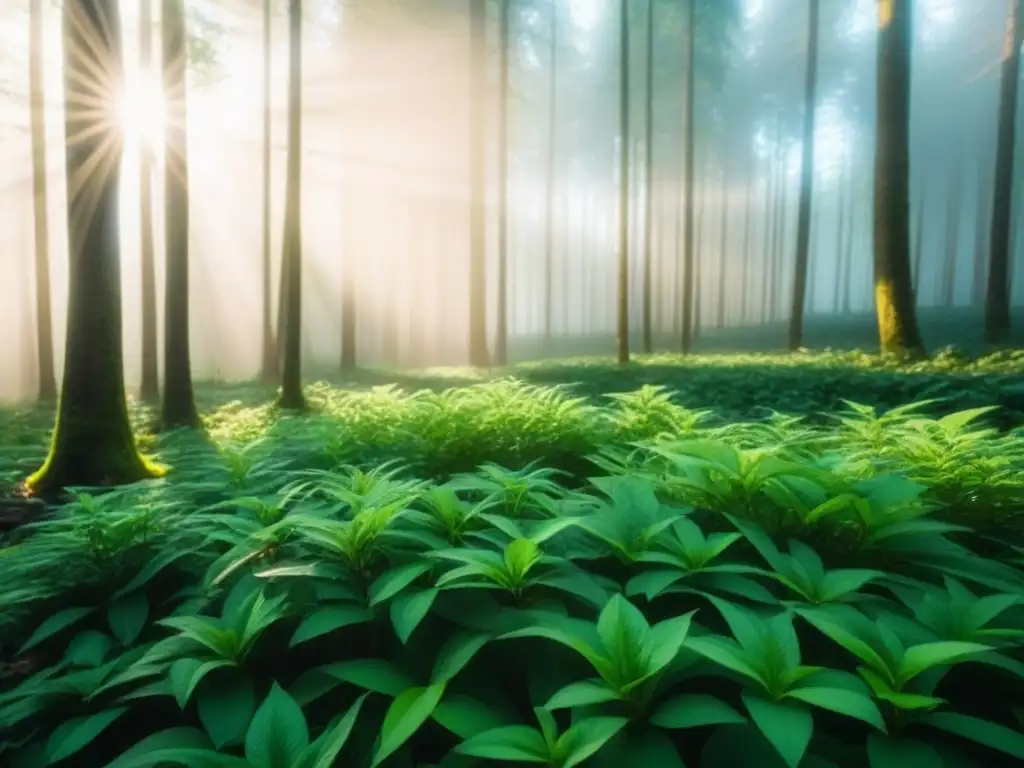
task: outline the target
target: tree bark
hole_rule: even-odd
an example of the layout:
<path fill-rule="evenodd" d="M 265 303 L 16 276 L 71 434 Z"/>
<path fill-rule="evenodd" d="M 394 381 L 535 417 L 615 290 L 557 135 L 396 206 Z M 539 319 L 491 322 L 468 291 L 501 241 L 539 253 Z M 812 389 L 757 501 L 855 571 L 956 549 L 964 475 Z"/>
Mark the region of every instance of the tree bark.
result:
<path fill-rule="evenodd" d="M 954 151 L 950 173 L 950 181 L 947 192 L 946 226 L 945 233 L 945 257 L 943 265 L 939 306 L 948 309 L 954 307 L 956 302 L 956 281 L 958 262 L 961 218 L 963 173 L 963 147 L 957 147 L 958 151 Z"/>
<path fill-rule="evenodd" d="M 748 321 L 749 309 L 748 305 L 749 297 L 749 286 L 751 274 L 753 203 L 753 180 L 749 171 L 746 180 L 744 215 L 743 246 L 742 254 L 743 263 L 741 275 L 740 314 L 740 323 L 744 324 Z M 753 170 L 751 161 L 748 170 Z"/>
<path fill-rule="evenodd" d="M 272 95 L 271 90 L 272 66 L 272 0 L 264 0 L 262 21 L 263 93 L 262 138 L 262 210 L 261 233 L 262 263 L 262 317 L 261 340 L 261 381 L 266 384 L 276 382 L 280 375 L 280 361 L 274 329 L 272 299 L 271 194 Z"/>
<path fill-rule="evenodd" d="M 915 233 L 913 246 L 914 250 L 914 263 L 912 275 L 915 292 L 915 299 L 920 306 L 921 296 L 921 281 L 924 251 L 923 246 L 925 230 L 924 226 L 928 188 L 927 182 L 923 179 L 923 173 L 920 183 L 921 191 L 916 218 Z"/>
<path fill-rule="evenodd" d="M 53 403 L 57 398 L 53 342 L 49 241 L 46 147 L 44 45 L 44 0 L 30 0 L 30 44 L 29 83 L 31 97 L 30 128 L 31 132 L 35 263 L 36 354 L 37 358 L 38 398 L 41 403 Z"/>
<path fill-rule="evenodd" d="M 117 485 L 130 483 L 159 474 L 159 470 L 145 461 L 136 450 L 124 394 L 119 223 L 119 183 L 123 137 L 95 107 L 95 83 L 114 89 L 123 81 L 119 9 L 116 0 L 65 0 L 63 8 L 63 47 L 68 230 L 69 238 L 69 291 L 63 384 L 50 452 L 43 466 L 26 481 L 26 490 L 40 496 L 57 495 L 64 487 Z M 113 91 L 102 96 L 114 99 Z"/>
<path fill-rule="evenodd" d="M 284 220 L 283 277 L 285 285 L 283 342 L 282 389 L 278 403 L 281 408 L 291 410 L 303 410 L 306 406 L 302 385 L 302 241 L 301 218 L 302 203 L 301 192 L 302 122 L 302 0 L 289 0 L 289 65 L 286 182 L 286 190 Z"/>
<path fill-rule="evenodd" d="M 469 321 L 469 361 L 471 366 L 486 367 L 490 366 L 487 341 L 486 293 L 485 150 L 486 119 L 485 102 L 487 92 L 486 83 L 486 0 L 470 0 L 470 53 L 472 65 L 470 71 L 470 208 Z"/>
<path fill-rule="evenodd" d="M 141 331 L 142 341 L 140 397 L 144 402 L 156 403 L 159 399 L 158 339 L 155 266 L 153 231 L 151 182 L 153 165 L 150 137 L 139 135 L 140 176 L 139 181 L 141 287 Z M 152 45 L 152 0 L 140 0 L 139 34 L 139 72 L 143 79 L 143 88 L 151 87 L 148 81 L 151 71 Z"/>
<path fill-rule="evenodd" d="M 682 311 L 682 329 L 681 350 L 684 355 L 691 351 L 693 341 L 694 267 L 694 202 L 695 136 L 695 64 L 696 60 L 695 39 L 696 16 L 695 9 L 696 0 L 688 0 L 686 15 L 686 74 L 684 118 L 685 128 L 684 138 L 686 149 L 684 186 L 685 190 L 683 282 Z"/>
<path fill-rule="evenodd" d="M 985 314 L 985 339 L 987 343 L 998 344 L 1006 341 L 1010 331 L 1010 250 L 1012 223 L 1011 219 L 1015 146 L 1015 128 L 1020 70 L 1020 51 L 1024 27 L 1024 3 L 1020 0 L 1009 0 L 1006 27 L 1006 41 L 1002 65 L 1000 99 L 990 244 L 990 261 L 988 275 Z"/>
<path fill-rule="evenodd" d="M 820 9 L 819 0 L 810 0 L 809 9 L 807 55 L 804 98 L 804 115 L 800 196 L 798 206 L 798 214 L 795 268 L 788 340 L 789 350 L 795 350 L 802 345 L 806 302 L 811 216 L 813 192 L 815 123 L 818 57 L 818 33 Z"/>
<path fill-rule="evenodd" d="M 508 365 L 508 172 L 509 165 L 508 149 L 508 117 L 511 17 L 512 0 L 500 0 L 499 13 L 499 77 L 498 112 L 498 152 L 497 273 L 496 325 L 494 356 L 494 364 L 500 366 Z"/>
<path fill-rule="evenodd" d="M 619 233 L 617 299 L 617 363 L 624 365 L 630 362 L 629 335 L 629 285 L 628 281 L 630 208 L 629 203 L 629 63 L 630 54 L 628 0 L 620 0 L 619 36 L 620 40 L 619 128 L 620 139 L 619 154 Z"/>
<path fill-rule="evenodd" d="M 878 0 L 879 20 L 874 197 L 874 274 L 875 300 L 882 353 L 921 358 L 925 353 L 918 327 L 910 264 L 909 187 L 910 144 L 909 137 L 912 26 L 911 21 L 912 0 Z"/>
<path fill-rule="evenodd" d="M 727 171 L 723 170 L 722 193 L 721 201 L 720 240 L 717 299 L 716 304 L 716 325 L 718 329 L 724 328 L 726 320 L 726 287 L 728 252 L 728 225 L 729 203 L 729 188 Z"/>
<path fill-rule="evenodd" d="M 655 11 L 654 0 L 648 0 L 647 11 L 646 42 L 645 103 L 645 145 L 644 158 L 645 162 L 644 233 L 643 272 L 643 347 L 645 353 L 650 354 L 653 349 L 652 243 L 653 154 L 654 118 L 653 89 L 654 69 L 654 19 Z"/>

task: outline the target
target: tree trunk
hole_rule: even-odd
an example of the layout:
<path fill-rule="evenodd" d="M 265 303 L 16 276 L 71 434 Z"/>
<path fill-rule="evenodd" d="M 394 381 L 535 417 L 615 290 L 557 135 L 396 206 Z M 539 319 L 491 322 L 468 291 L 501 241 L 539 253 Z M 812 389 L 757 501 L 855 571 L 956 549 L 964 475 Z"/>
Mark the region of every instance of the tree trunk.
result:
<path fill-rule="evenodd" d="M 684 355 L 691 351 L 693 340 L 694 265 L 694 201 L 695 133 L 695 64 L 696 60 L 695 37 L 696 16 L 695 9 L 696 0 L 689 0 L 687 4 L 686 21 L 686 68 L 685 105 L 684 112 L 686 157 L 685 162 L 685 202 L 682 316 L 682 329 L 681 350 Z"/>
<path fill-rule="evenodd" d="M 773 248 L 776 219 L 775 213 L 778 195 L 777 168 L 773 157 L 768 157 L 765 181 L 765 202 L 764 223 L 761 246 L 762 254 L 760 261 L 761 277 L 760 315 L 762 325 L 770 321 L 771 256 Z"/>
<path fill-rule="evenodd" d="M 44 403 L 51 403 L 57 399 L 53 341 L 50 271 L 46 146 L 44 49 L 45 41 L 44 0 L 30 0 L 30 47 L 29 78 L 31 99 L 30 126 L 31 131 L 35 262 L 36 333 L 38 385 L 38 399 Z"/>
<path fill-rule="evenodd" d="M 645 353 L 650 354 L 653 349 L 652 243 L 651 245 L 652 227 L 654 107 L 653 99 L 654 57 L 654 19 L 655 9 L 653 0 L 648 0 L 646 36 L 645 115 L 645 184 L 643 278 L 643 345 Z"/>
<path fill-rule="evenodd" d="M 919 304 L 921 299 L 921 281 L 924 251 L 923 247 L 925 228 L 924 229 L 928 186 L 923 177 L 920 183 L 921 191 L 918 206 L 915 229 L 914 250 L 913 282 L 915 291 L 915 299 Z"/>
<path fill-rule="evenodd" d="M 162 14 L 164 91 L 167 104 L 165 180 L 165 311 L 164 394 L 161 412 L 161 428 L 200 427 L 200 420 L 195 406 L 191 374 L 190 351 L 189 250 L 189 173 L 187 135 L 187 56 L 184 0 L 162 0 Z"/>
<path fill-rule="evenodd" d="M 877 61 L 875 174 L 874 179 L 874 287 L 881 349 L 883 353 L 915 357 L 924 356 L 924 346 L 919 332 L 910 268 L 909 183 L 910 147 L 909 134 L 912 30 L 911 17 L 912 0 L 879 0 L 879 33 Z"/>
<path fill-rule="evenodd" d="M 139 135 L 140 176 L 139 181 L 141 287 L 141 331 L 142 341 L 140 398 L 145 402 L 156 403 L 159 399 L 158 338 L 151 184 L 153 162 L 149 136 Z M 152 27 L 152 0 L 141 0 L 139 22 L 139 72 L 143 80 L 143 88 L 152 87 L 148 81 L 151 73 Z"/>
<path fill-rule="evenodd" d="M 769 322 L 775 322 L 779 317 L 779 312 L 781 273 L 782 256 L 785 244 L 785 225 L 788 199 L 787 195 L 788 189 L 785 165 L 781 155 L 776 158 L 778 169 L 778 192 L 776 200 L 775 217 L 769 274 Z"/>
<path fill-rule="evenodd" d="M 115 88 L 123 81 L 119 7 L 117 0 L 65 0 L 63 8 L 63 44 L 66 172 L 68 189 L 69 285 L 65 355 L 62 389 L 50 452 L 43 466 L 26 481 L 26 490 L 41 496 L 55 495 L 68 486 L 124 485 L 159 473 L 138 454 L 130 425 L 124 392 L 119 224 L 119 179 L 123 138 L 94 106 L 93 84 L 99 82 Z"/>
<path fill-rule="evenodd" d="M 726 292 L 728 241 L 729 186 L 727 172 L 723 171 L 722 193 L 721 202 L 722 207 L 721 214 L 720 242 L 717 299 L 716 304 L 716 327 L 720 329 L 724 328 L 726 317 Z"/>
<path fill-rule="evenodd" d="M 992 170 L 979 156 L 977 180 L 975 235 L 972 269 L 971 304 L 980 307 L 984 305 L 987 286 L 986 283 L 989 258 L 989 240 L 992 208 Z M 1010 251 L 1012 260 L 1012 247 Z"/>
<path fill-rule="evenodd" d="M 843 285 L 843 276 L 845 267 L 844 258 L 846 230 L 847 198 L 849 191 L 849 183 L 848 179 L 849 171 L 844 157 L 841 161 L 840 173 L 837 182 L 837 206 L 838 204 L 835 255 L 836 269 L 834 286 L 833 307 L 833 313 L 839 314 L 840 310 Z"/>
<path fill-rule="evenodd" d="M 279 404 L 282 409 L 303 410 L 306 405 L 302 388 L 301 358 L 302 282 L 301 175 L 302 137 L 302 0 L 289 0 L 289 62 L 286 185 L 284 221 L 283 276 L 286 288 L 284 295 L 284 310 L 282 388 Z"/>
<path fill-rule="evenodd" d="M 853 252 L 856 234 L 856 189 L 852 169 L 848 188 L 849 192 L 846 239 L 844 244 L 845 252 L 843 262 L 843 279 L 842 310 L 843 314 L 851 313 Z"/>
<path fill-rule="evenodd" d="M 271 92 L 272 66 L 272 0 L 264 0 L 263 7 L 262 52 L 263 64 L 262 167 L 262 219 L 261 223 L 262 277 L 261 381 L 265 384 L 276 382 L 280 374 L 280 362 L 274 330 L 272 301 L 271 186 L 272 97 Z"/>
<path fill-rule="evenodd" d="M 485 101 L 487 92 L 486 61 L 486 0 L 470 0 L 470 53 L 472 63 L 470 73 L 470 204 L 469 325 L 469 363 L 476 367 L 486 367 L 490 365 L 487 342 L 486 290 L 485 153 L 486 114 Z"/>
<path fill-rule="evenodd" d="M 629 286 L 628 282 L 630 209 L 629 202 L 629 58 L 630 52 L 629 45 L 628 0 L 620 0 L 620 18 L 619 22 L 620 44 L 619 127 L 620 138 L 619 155 L 619 239 L 617 297 L 617 357 L 619 364 L 625 365 L 630 361 L 629 338 Z"/>
<path fill-rule="evenodd" d="M 1010 330 L 1010 267 L 1011 216 L 1013 192 L 1013 176 L 1015 160 L 1015 128 L 1020 70 L 1020 51 L 1024 27 L 1024 2 L 1020 0 L 1009 0 L 1006 27 L 1006 41 L 1002 65 L 1000 100 L 990 245 L 990 254 L 985 313 L 985 339 L 987 343 L 996 344 L 1006 341 Z"/>
<path fill-rule="evenodd" d="M 748 319 L 749 309 L 748 305 L 749 297 L 749 285 L 751 274 L 753 203 L 753 180 L 749 172 L 746 181 L 744 215 L 743 246 L 742 255 L 743 262 L 741 274 L 740 311 L 740 325 L 745 325 Z M 748 168 L 752 172 L 752 162 Z"/>
<path fill-rule="evenodd" d="M 956 302 L 956 279 L 958 263 L 962 199 L 963 167 L 963 156 L 962 147 L 958 147 L 959 151 L 954 151 L 947 196 L 945 243 L 945 257 L 943 265 L 939 306 L 947 309 L 954 307 Z"/>
<path fill-rule="evenodd" d="M 357 364 L 357 298 L 358 272 L 355 255 L 354 242 L 351 232 L 351 227 L 356 218 L 353 211 L 354 197 L 351 191 L 351 181 L 345 180 L 343 184 L 344 215 L 342 236 L 343 270 L 341 292 L 341 348 L 340 369 L 342 373 L 349 374 L 355 371 Z"/>
<path fill-rule="evenodd" d="M 547 143 L 545 190 L 544 271 L 544 345 L 546 353 L 551 343 L 553 333 L 554 293 L 553 287 L 554 271 L 554 199 L 557 116 L 557 76 L 558 2 L 552 2 L 550 12 L 549 75 Z"/>
<path fill-rule="evenodd" d="M 806 300 L 814 169 L 814 151 L 818 50 L 818 34 L 820 7 L 819 0 L 810 0 L 809 11 L 807 56 L 804 101 L 804 121 L 802 143 L 802 161 L 800 195 L 798 206 L 798 217 L 795 268 L 788 340 L 789 350 L 795 350 L 802 345 Z"/>
<path fill-rule="evenodd" d="M 512 0 L 500 0 L 499 13 L 499 76 L 500 80 L 498 99 L 498 153 L 497 272 L 496 325 L 494 359 L 494 364 L 500 366 L 508 365 L 508 172 L 509 165 L 508 128 L 508 117 L 511 16 Z"/>

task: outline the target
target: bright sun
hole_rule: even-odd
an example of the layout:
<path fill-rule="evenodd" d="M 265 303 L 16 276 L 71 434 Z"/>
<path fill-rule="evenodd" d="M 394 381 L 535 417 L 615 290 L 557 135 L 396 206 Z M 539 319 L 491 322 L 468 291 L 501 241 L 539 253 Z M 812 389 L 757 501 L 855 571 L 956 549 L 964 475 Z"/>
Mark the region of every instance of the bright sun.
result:
<path fill-rule="evenodd" d="M 125 133 L 125 141 L 129 144 L 141 144 L 152 150 L 161 146 L 163 142 L 165 104 L 161 91 L 155 84 L 136 81 L 127 85 L 118 104 L 118 118 Z"/>

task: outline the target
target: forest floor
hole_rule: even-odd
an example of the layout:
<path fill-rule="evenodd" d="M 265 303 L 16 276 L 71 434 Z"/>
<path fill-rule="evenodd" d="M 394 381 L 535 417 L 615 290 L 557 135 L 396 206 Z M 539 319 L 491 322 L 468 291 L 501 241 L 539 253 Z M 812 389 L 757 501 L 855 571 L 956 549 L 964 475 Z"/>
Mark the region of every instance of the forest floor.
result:
<path fill-rule="evenodd" d="M 308 385 L 309 413 L 281 414 L 273 406 L 274 389 L 247 383 L 197 386 L 207 436 L 149 433 L 150 408 L 130 405 L 140 445 L 171 470 L 163 479 L 95 495 L 77 494 L 41 521 L 5 535 L 0 550 L 0 765 L 23 766 L 239 765 L 291 768 L 344 764 L 370 768 L 467 768 L 493 759 L 563 766 L 800 766 L 1002 765 L 1024 758 L 1024 350 L 975 357 L 948 350 L 924 362 L 902 366 L 861 352 L 750 353 L 640 356 L 627 368 L 598 356 L 519 364 L 500 370 L 365 371 Z M 52 408 L 0 408 L 0 482 L 12 487 L 38 466 L 46 452 Z"/>

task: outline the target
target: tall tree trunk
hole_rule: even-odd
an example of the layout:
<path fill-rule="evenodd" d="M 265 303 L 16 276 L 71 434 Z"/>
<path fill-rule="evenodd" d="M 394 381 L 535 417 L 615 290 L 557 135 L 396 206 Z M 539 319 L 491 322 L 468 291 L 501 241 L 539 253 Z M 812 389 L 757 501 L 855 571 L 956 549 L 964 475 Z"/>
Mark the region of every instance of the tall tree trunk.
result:
<path fill-rule="evenodd" d="M 761 325 L 770 322 L 770 292 L 771 282 L 770 278 L 772 265 L 771 257 L 775 238 L 775 227 L 777 219 L 775 212 L 777 206 L 778 192 L 778 169 L 773 157 L 768 157 L 765 180 L 765 201 L 764 222 L 761 246 L 762 255 L 760 260 L 761 278 L 760 283 L 761 287 L 760 306 Z"/>
<path fill-rule="evenodd" d="M 303 410 L 306 405 L 302 388 L 301 356 L 302 350 L 302 241 L 301 218 L 302 98 L 302 0 L 289 0 L 289 61 L 286 184 L 284 221 L 283 276 L 286 288 L 284 295 L 284 311 L 282 385 L 279 406 L 284 409 Z"/>
<path fill-rule="evenodd" d="M 45 39 L 44 0 L 30 0 L 30 44 L 29 83 L 31 99 L 30 126 L 31 130 L 35 264 L 36 348 L 38 380 L 38 399 L 44 403 L 52 403 L 57 397 L 53 345 L 52 308 L 50 274 L 45 111 L 45 76 L 44 67 Z"/>
<path fill-rule="evenodd" d="M 498 153 L 497 270 L 496 325 L 494 363 L 500 367 L 508 364 L 508 204 L 509 199 L 508 180 L 509 157 L 508 134 L 508 112 L 510 67 L 511 21 L 512 0 L 500 0 L 499 13 L 499 76 L 500 80 L 498 99 Z"/>
<path fill-rule="evenodd" d="M 190 356 L 189 247 L 189 173 L 187 135 L 187 56 L 184 0 L 162 0 L 162 48 L 165 98 L 167 105 L 165 180 L 165 310 L 164 393 L 161 412 L 161 428 L 197 427 L 201 424 L 194 400 Z"/>
<path fill-rule="evenodd" d="M 272 95 L 271 91 L 272 71 L 272 0 L 263 0 L 262 33 L 263 85 L 262 145 L 262 210 L 261 215 L 262 289 L 261 367 L 260 376 L 262 383 L 269 384 L 278 380 L 280 374 L 279 367 L 280 360 L 274 330 L 272 300 L 271 187 Z"/>
<path fill-rule="evenodd" d="M 155 266 L 153 232 L 151 183 L 153 166 L 150 137 L 139 135 L 140 176 L 139 181 L 141 287 L 141 332 L 142 340 L 140 397 L 143 401 L 153 403 L 159 401 L 158 341 Z M 139 72 L 143 80 L 143 88 L 153 87 L 148 81 L 151 73 L 152 44 L 152 0 L 141 0 L 139 22 Z"/>
<path fill-rule="evenodd" d="M 696 244 L 694 264 L 694 288 L 692 341 L 695 342 L 699 338 L 702 327 L 702 282 L 704 262 L 706 254 L 704 232 L 704 226 L 707 216 L 707 200 L 709 185 L 708 180 L 710 173 L 710 161 L 705 159 L 701 182 L 700 206 L 696 213 L 695 236 Z"/>
<path fill-rule="evenodd" d="M 852 169 L 849 184 L 849 192 L 846 239 L 844 247 L 845 251 L 843 262 L 843 279 L 842 310 L 843 314 L 850 314 L 852 305 L 852 276 L 853 254 L 856 235 L 856 189 Z"/>
<path fill-rule="evenodd" d="M 839 314 L 841 306 L 841 298 L 843 285 L 845 241 L 846 231 L 847 197 L 849 190 L 849 170 L 844 156 L 841 160 L 840 172 L 837 181 L 837 221 L 835 251 L 835 261 L 836 265 L 833 302 L 833 313 Z"/>
<path fill-rule="evenodd" d="M 874 198 L 874 287 L 881 349 L 883 353 L 917 357 L 925 353 L 918 327 L 914 295 L 910 272 L 909 182 L 910 150 L 909 132 L 912 28 L 911 17 L 912 0 L 878 0 L 879 19 Z"/>
<path fill-rule="evenodd" d="M 469 295 L 469 361 L 471 366 L 486 367 L 490 365 L 487 342 L 486 287 L 485 157 L 486 107 L 486 0 L 470 0 L 470 54 L 472 63 L 470 73 L 470 139 L 469 143 L 470 193 L 469 229 L 470 233 Z"/>
<path fill-rule="evenodd" d="M 728 231 L 729 193 L 728 174 L 723 169 L 722 193 L 721 197 L 720 242 L 717 298 L 716 305 L 716 327 L 720 329 L 724 328 L 726 317 L 726 288 L 728 253 Z"/>
<path fill-rule="evenodd" d="M 644 212 L 643 293 L 643 338 L 644 352 L 650 354 L 653 349 L 652 243 L 653 156 L 654 118 L 653 85 L 654 75 L 654 19 L 655 11 L 654 0 L 648 0 L 647 11 L 646 44 L 645 105 L 645 180 Z"/>
<path fill-rule="evenodd" d="M 916 218 L 914 244 L 914 262 L 912 274 L 916 300 L 920 305 L 921 297 L 921 282 L 924 250 L 923 246 L 925 230 L 924 226 L 926 209 L 928 186 L 926 180 L 922 177 L 920 184 L 921 190 Z"/>
<path fill-rule="evenodd" d="M 814 169 L 814 148 L 818 55 L 818 33 L 820 9 L 819 0 L 809 0 L 808 40 L 804 98 L 804 119 L 802 143 L 802 161 L 800 195 L 798 206 L 798 217 L 795 268 L 788 340 L 790 351 L 802 346 L 806 300 Z"/>
<path fill-rule="evenodd" d="M 749 305 L 748 307 L 751 270 L 753 206 L 753 181 L 751 177 L 754 165 L 748 159 L 748 174 L 746 178 L 742 259 L 740 302 L 740 325 L 745 325 L 749 316 Z"/>
<path fill-rule="evenodd" d="M 947 195 L 945 243 L 945 257 L 943 266 L 939 306 L 949 309 L 955 306 L 956 292 L 956 279 L 958 263 L 962 199 L 963 167 L 963 155 L 962 151 L 954 152 Z"/>
<path fill-rule="evenodd" d="M 630 360 L 629 337 L 629 285 L 628 281 L 630 212 L 629 199 L 629 119 L 630 115 L 629 90 L 629 60 L 630 56 L 628 0 L 620 0 L 619 36 L 620 40 L 619 126 L 620 141 L 619 148 L 619 228 L 617 294 L 617 358 L 620 365 L 628 364 Z"/>
<path fill-rule="evenodd" d="M 987 287 L 986 283 L 989 260 L 989 243 L 992 209 L 992 168 L 979 156 L 976 204 L 975 234 L 972 269 L 971 305 L 979 307 L 984 305 Z M 1011 246 L 1010 253 L 1011 263 L 1013 250 Z M 1008 280 L 1012 281 L 1008 274 Z"/>
<path fill-rule="evenodd" d="M 779 317 L 779 311 L 782 257 L 785 245 L 785 228 L 788 198 L 788 188 L 785 165 L 781 155 L 776 160 L 778 167 L 778 193 L 776 201 L 775 218 L 769 276 L 769 314 L 770 322 L 775 322 Z"/>
<path fill-rule="evenodd" d="M 545 204 L 544 257 L 544 345 L 546 353 L 551 342 L 553 332 L 554 294 L 553 284 L 554 276 L 554 196 L 557 138 L 557 85 L 558 1 L 552 0 L 550 10 L 549 77 L 547 138 L 547 152 L 545 170 Z"/>
<path fill-rule="evenodd" d="M 691 350 L 693 338 L 694 266 L 694 201 L 695 135 L 695 68 L 696 56 L 695 39 L 696 15 L 695 8 L 696 0 L 688 0 L 686 15 L 686 66 L 685 105 L 684 112 L 686 157 L 684 182 L 685 190 L 683 282 L 682 311 L 682 329 L 681 350 L 683 354 L 688 354 Z"/>
<path fill-rule="evenodd" d="M 119 182 L 123 138 L 95 106 L 95 83 L 114 89 L 122 82 L 122 58 L 118 2 L 114 0 L 65 0 L 63 8 L 63 48 L 68 231 L 69 239 L 69 290 L 63 383 L 50 452 L 43 466 L 25 482 L 28 491 L 43 497 L 57 495 L 64 487 L 128 484 L 154 475 L 159 471 L 144 461 L 135 447 L 124 394 L 119 223 Z"/>
<path fill-rule="evenodd" d="M 355 248 L 351 230 L 356 217 L 353 210 L 355 199 L 350 187 L 351 181 L 343 181 L 344 214 L 342 239 L 343 261 L 343 270 L 341 292 L 341 348 L 340 369 L 342 373 L 351 373 L 357 368 L 357 279 L 358 271 L 355 259 Z"/>
<path fill-rule="evenodd" d="M 1008 0 L 1005 43 L 1002 67 L 995 170 L 988 278 L 985 313 L 985 341 L 991 344 L 1003 343 L 1008 337 L 1010 330 L 1010 248 L 1012 224 L 1011 217 L 1013 193 L 1013 177 L 1015 161 L 1015 129 L 1020 71 L 1020 51 L 1024 29 L 1024 2 L 1020 0 Z"/>

